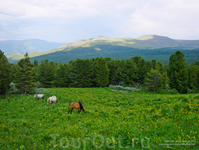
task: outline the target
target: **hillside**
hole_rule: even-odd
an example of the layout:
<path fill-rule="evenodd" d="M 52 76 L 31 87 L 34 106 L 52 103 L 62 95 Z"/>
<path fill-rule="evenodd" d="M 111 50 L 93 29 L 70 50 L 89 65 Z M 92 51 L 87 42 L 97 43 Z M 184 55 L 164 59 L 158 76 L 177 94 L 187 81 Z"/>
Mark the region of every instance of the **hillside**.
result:
<path fill-rule="evenodd" d="M 74 60 L 78 58 L 85 58 L 106 57 L 110 57 L 114 59 L 128 59 L 134 56 L 141 56 L 146 60 L 150 60 L 155 59 L 164 63 L 168 63 L 169 56 L 177 50 L 181 50 L 185 53 L 185 57 L 189 63 L 196 62 L 194 61 L 199 60 L 198 54 L 199 52 L 199 40 L 177 40 L 162 36 L 154 35 L 144 35 L 137 38 L 112 38 L 101 36 L 94 38 L 89 38 L 63 45 L 59 47 L 43 52 L 38 52 L 30 53 L 29 57 L 30 56 L 32 61 L 37 60 L 39 61 L 47 59 L 50 61 L 59 62 L 64 62 L 68 63 L 70 60 Z M 8 56 L 9 62 L 15 62 L 23 57 L 23 55 L 14 55 Z"/>

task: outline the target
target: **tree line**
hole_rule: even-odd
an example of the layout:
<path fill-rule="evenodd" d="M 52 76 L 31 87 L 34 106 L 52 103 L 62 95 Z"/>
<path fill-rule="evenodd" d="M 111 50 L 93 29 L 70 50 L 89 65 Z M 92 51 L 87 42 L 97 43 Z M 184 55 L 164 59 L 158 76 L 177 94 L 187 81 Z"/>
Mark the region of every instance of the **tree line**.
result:
<path fill-rule="evenodd" d="M 0 83 L 1 89 L 0 94 L 5 94 L 8 89 L 11 82 L 14 82 L 19 91 L 26 93 L 33 91 L 35 87 L 43 87 L 47 88 L 52 87 L 105 87 L 111 84 L 113 85 L 134 86 L 144 86 L 147 90 L 152 92 L 156 92 L 160 90 L 175 90 L 180 93 L 197 92 L 199 88 L 199 61 L 197 61 L 191 65 L 187 65 L 185 61 L 184 54 L 179 50 L 170 56 L 168 66 L 154 60 L 150 61 L 145 61 L 142 57 L 136 56 L 126 60 L 113 60 L 110 58 L 104 58 L 100 57 L 89 59 L 78 59 L 70 61 L 68 64 L 62 63 L 49 62 L 47 59 L 42 61 L 39 64 L 36 59 L 33 64 L 30 61 L 30 59 L 27 53 L 24 55 L 24 59 L 22 59 L 16 64 L 10 64 L 2 51 L 0 51 Z"/>

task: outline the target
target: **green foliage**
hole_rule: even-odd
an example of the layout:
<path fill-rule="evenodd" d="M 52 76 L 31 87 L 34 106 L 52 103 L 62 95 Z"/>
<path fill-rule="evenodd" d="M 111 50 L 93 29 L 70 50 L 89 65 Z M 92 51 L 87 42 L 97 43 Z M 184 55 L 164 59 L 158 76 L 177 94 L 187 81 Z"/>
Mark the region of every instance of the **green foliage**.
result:
<path fill-rule="evenodd" d="M 18 63 L 18 65 L 16 73 L 16 86 L 19 90 L 25 94 L 30 92 L 33 91 L 35 86 L 34 81 L 35 72 L 33 66 L 33 65 L 30 61 L 27 53 L 23 56 L 25 56 L 25 58 L 20 60 Z"/>
<path fill-rule="evenodd" d="M 57 97 L 57 103 L 54 105 L 48 105 L 46 100 L 38 100 L 34 98 L 34 94 L 28 95 L 8 95 L 4 100 L 0 99 L 0 119 L 1 135 L 0 139 L 1 143 L 1 149 L 53 149 L 57 150 L 61 149 L 110 149 L 107 145 L 115 147 L 111 149 L 149 149 L 153 150 L 160 149 L 168 149 L 167 144 L 174 150 L 185 149 L 195 149 L 199 146 L 198 141 L 199 137 L 198 132 L 199 117 L 198 119 L 199 107 L 199 94 L 181 94 L 177 95 L 159 94 L 146 94 L 139 92 L 124 94 L 112 92 L 109 88 L 49 88 L 50 93 L 46 93 L 45 98 L 54 95 Z M 85 110 L 84 114 L 74 109 L 72 114 L 67 113 L 70 103 L 81 101 Z M 79 148 L 77 147 L 80 142 Z"/>
<path fill-rule="evenodd" d="M 169 69 L 169 73 L 168 71 L 170 81 L 169 82 L 170 87 L 173 88 L 177 89 L 178 91 L 178 92 L 182 93 L 186 93 L 188 88 L 188 74 L 185 61 L 184 54 L 180 51 L 176 51 L 175 53 L 170 56 Z"/>
<path fill-rule="evenodd" d="M 194 92 L 196 92 L 199 88 L 199 68 L 197 64 L 185 65 L 184 54 L 180 51 L 175 54 L 171 55 L 171 59 L 170 65 L 163 65 L 161 62 L 157 62 L 154 58 L 152 61 L 145 61 L 142 57 L 136 56 L 126 60 L 113 60 L 109 57 L 103 58 L 81 59 L 77 59 L 68 63 L 70 64 L 59 64 L 52 62 L 48 62 L 48 60 L 42 61 L 38 66 L 35 60 L 34 70 L 36 75 L 36 87 L 99 87 L 103 87 L 109 84 L 119 85 L 124 86 L 147 86 L 146 90 L 151 91 L 159 91 L 163 89 L 174 88 L 178 90 L 184 90 L 179 93 L 187 93 L 188 88 Z M 12 65 L 12 71 L 13 73 L 12 78 L 15 79 L 16 69 L 16 65 Z M 180 63 L 183 64 L 184 61 L 184 65 L 179 65 Z M 181 67 L 182 69 L 178 69 Z"/>
<path fill-rule="evenodd" d="M 54 85 L 57 87 L 67 87 L 68 85 L 68 75 L 69 71 L 68 73 L 69 69 L 67 68 L 69 68 L 67 64 L 59 64 L 59 65 L 56 70 L 55 77 Z"/>
<path fill-rule="evenodd" d="M 52 62 L 48 62 L 47 58 L 45 61 L 42 61 L 38 68 L 38 71 L 37 78 L 40 83 L 44 85 L 44 87 L 51 87 L 53 86 L 53 82 L 55 78 L 56 63 L 55 65 L 55 63 L 51 61 Z"/>
<path fill-rule="evenodd" d="M 162 82 L 162 76 L 158 70 L 151 69 L 151 71 L 147 73 L 147 75 L 145 79 L 145 84 L 149 89 L 149 91 L 156 92 L 158 88 L 160 88 L 162 85 L 161 80 Z"/>
<path fill-rule="evenodd" d="M 9 91 L 10 89 L 9 94 L 15 94 L 19 92 L 20 91 L 16 88 L 15 83 L 11 82 L 9 85 L 10 88 Z"/>
<path fill-rule="evenodd" d="M 125 90 L 133 92 L 135 91 L 136 92 L 140 92 L 142 90 L 134 87 L 124 87 L 119 85 L 117 86 L 111 86 L 115 88 L 113 89 L 121 90 Z M 109 87 L 111 87 L 110 84 Z"/>
<path fill-rule="evenodd" d="M 101 57 L 101 58 L 98 59 L 95 66 L 95 76 L 96 76 L 95 80 L 96 86 L 100 87 L 104 87 L 108 85 L 109 81 L 109 71 L 107 63 L 105 59 Z"/>
<path fill-rule="evenodd" d="M 47 89 L 43 88 L 36 88 L 38 89 L 34 89 L 33 93 L 36 94 L 42 94 L 49 93 L 51 92 Z"/>
<path fill-rule="evenodd" d="M 69 72 L 70 86 L 75 87 L 91 87 L 93 84 L 93 72 L 94 74 L 93 69 L 94 69 L 92 65 L 92 62 L 88 59 L 76 59 L 75 61 L 71 61 L 69 65 Z"/>
<path fill-rule="evenodd" d="M 100 51 L 95 50 L 96 46 L 84 47 L 78 47 L 73 49 L 69 51 L 65 51 L 55 52 L 41 56 L 31 58 L 31 62 L 33 63 L 35 59 L 39 62 L 46 59 L 59 63 L 59 62 L 68 63 L 72 60 L 76 60 L 77 58 L 82 59 L 89 59 L 99 57 L 109 57 L 115 60 L 120 60 L 125 59 L 123 60 L 129 59 L 135 56 L 139 56 L 143 58 L 144 60 L 149 61 L 153 60 L 154 59 L 158 62 L 160 62 L 164 64 L 168 64 L 169 62 L 169 58 L 171 54 L 175 53 L 176 49 L 177 48 L 165 47 L 167 48 L 149 49 L 141 49 L 128 47 L 122 46 L 115 46 L 108 44 L 101 44 L 96 47 L 102 50 Z M 192 50 L 188 50 L 181 48 L 181 50 L 185 55 L 186 60 L 187 64 L 191 64 L 198 60 L 199 53 L 198 49 Z"/>
<path fill-rule="evenodd" d="M 0 95 L 5 95 L 6 91 L 8 90 L 10 82 L 11 82 L 11 66 L 8 61 L 6 57 L 2 51 L 0 49 Z"/>
<path fill-rule="evenodd" d="M 170 89 L 169 92 L 171 94 L 179 94 L 178 91 L 178 89 L 177 91 L 174 87 L 173 89 Z"/>

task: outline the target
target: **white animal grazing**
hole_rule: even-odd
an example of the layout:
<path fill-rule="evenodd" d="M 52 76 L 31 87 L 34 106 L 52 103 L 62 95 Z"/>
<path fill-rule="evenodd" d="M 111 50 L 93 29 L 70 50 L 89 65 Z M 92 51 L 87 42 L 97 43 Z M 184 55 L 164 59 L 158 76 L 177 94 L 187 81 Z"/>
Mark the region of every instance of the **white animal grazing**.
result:
<path fill-rule="evenodd" d="M 36 94 L 33 96 L 39 98 L 37 99 L 43 98 L 44 100 L 44 94 Z"/>
<path fill-rule="evenodd" d="M 49 105 L 52 101 L 55 105 L 57 99 L 56 96 L 51 96 L 53 97 L 49 97 L 47 100 L 47 102 Z"/>

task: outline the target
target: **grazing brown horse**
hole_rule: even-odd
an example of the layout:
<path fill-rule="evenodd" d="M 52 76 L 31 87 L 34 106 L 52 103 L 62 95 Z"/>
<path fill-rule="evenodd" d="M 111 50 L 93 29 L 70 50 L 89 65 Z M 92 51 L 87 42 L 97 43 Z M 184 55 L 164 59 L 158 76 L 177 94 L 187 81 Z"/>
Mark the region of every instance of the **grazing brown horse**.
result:
<path fill-rule="evenodd" d="M 82 103 L 80 102 L 74 102 L 70 104 L 70 108 L 68 112 L 69 113 L 70 111 L 72 115 L 72 111 L 75 107 L 75 109 L 78 109 L 78 113 L 82 112 L 80 111 L 82 110 L 84 114 L 84 109 Z"/>

